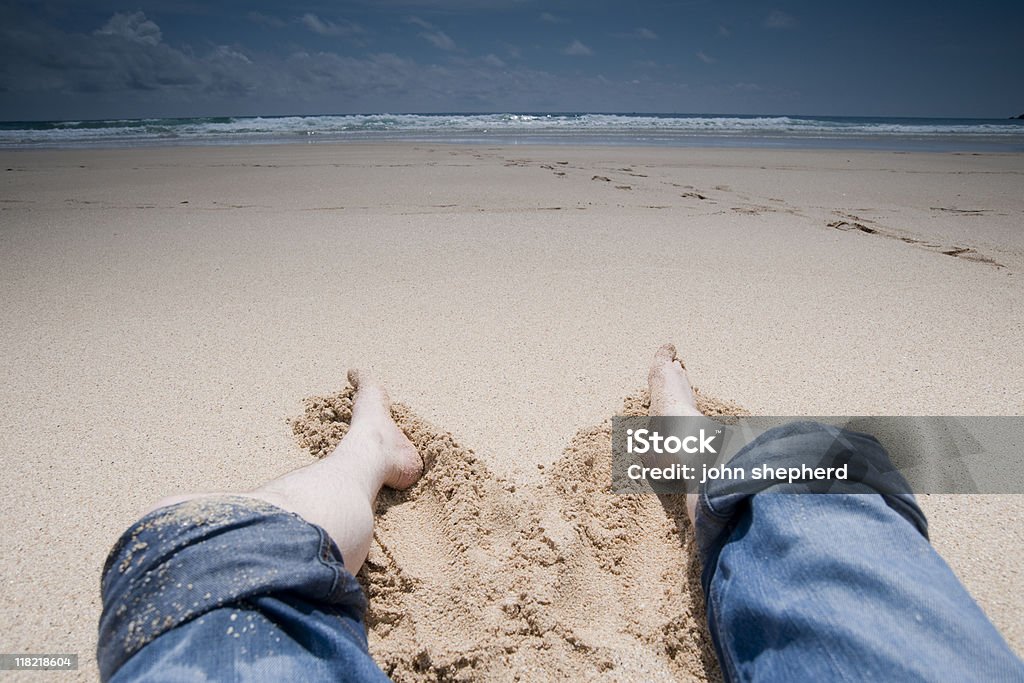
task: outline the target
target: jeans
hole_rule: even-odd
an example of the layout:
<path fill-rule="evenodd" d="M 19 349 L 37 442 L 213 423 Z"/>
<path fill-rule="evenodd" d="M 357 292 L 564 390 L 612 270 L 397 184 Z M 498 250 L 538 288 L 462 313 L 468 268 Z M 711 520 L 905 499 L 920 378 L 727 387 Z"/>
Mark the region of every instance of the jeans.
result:
<path fill-rule="evenodd" d="M 340 551 L 322 528 L 269 504 L 251 498 L 227 497 L 192 501 L 154 511 L 135 524 L 118 541 L 107 560 L 102 581 L 103 610 L 99 625 L 98 660 L 102 681 L 389 681 L 368 654 L 364 618 L 367 602 L 359 584 L 343 566 Z"/>
<path fill-rule="evenodd" d="M 760 490 L 728 480 L 711 480 L 700 490 L 695 530 L 710 631 L 726 681 L 1024 681 L 1024 664 L 1012 651 L 928 541 L 926 519 L 907 487 L 873 474 L 889 470 L 887 453 L 873 437 L 808 422 L 797 422 L 768 431 L 737 454 L 728 465 L 748 469 L 765 462 L 775 466 L 812 461 L 842 442 L 860 469 L 886 493 L 866 493 L 864 483 L 853 483 L 829 493 L 810 493 L 814 484 L 763 484 Z"/>
<path fill-rule="evenodd" d="M 762 489 L 738 488 L 726 480 L 711 480 L 700 492 L 696 531 L 710 629 L 726 681 L 1024 681 L 1024 667 L 928 542 L 926 520 L 910 493 L 886 488 L 885 493 L 804 493 L 803 483 L 767 485 Z M 99 630 L 98 658 L 102 680 L 388 681 L 368 654 L 364 619 L 367 602 L 356 580 L 344 569 L 339 550 L 322 529 L 269 504 L 245 497 L 198 500 L 154 511 L 124 533 L 107 560 L 102 581 L 103 610 Z M 836 429 L 810 423 L 797 423 L 768 431 L 738 454 L 729 466 L 744 467 L 827 451 L 837 441 Z M 885 450 L 871 437 L 841 431 L 844 442 L 863 462 L 886 462 Z"/>

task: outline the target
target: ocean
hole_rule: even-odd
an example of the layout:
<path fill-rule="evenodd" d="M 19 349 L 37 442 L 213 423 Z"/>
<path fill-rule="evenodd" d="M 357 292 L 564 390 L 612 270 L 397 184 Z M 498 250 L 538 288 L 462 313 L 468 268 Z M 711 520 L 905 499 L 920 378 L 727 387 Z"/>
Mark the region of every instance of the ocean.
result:
<path fill-rule="evenodd" d="M 397 141 L 488 144 L 620 145 L 724 147 L 868 149 L 902 151 L 1024 152 L 1024 120 L 786 116 L 570 113 L 522 113 L 476 114 L 453 113 L 449 114 L 388 114 L 120 119 L 76 121 L 0 122 L 0 148 L 134 147 L 148 145 L 198 145 Z"/>

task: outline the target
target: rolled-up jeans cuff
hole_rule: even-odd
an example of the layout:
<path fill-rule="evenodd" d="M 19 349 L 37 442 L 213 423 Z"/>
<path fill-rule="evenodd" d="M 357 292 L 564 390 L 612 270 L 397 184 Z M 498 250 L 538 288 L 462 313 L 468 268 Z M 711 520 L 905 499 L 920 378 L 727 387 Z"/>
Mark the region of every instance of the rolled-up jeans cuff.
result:
<path fill-rule="evenodd" d="M 276 506 L 250 497 L 229 496 L 198 499 L 155 510 L 138 521 L 123 534 L 108 556 L 101 581 L 103 612 L 100 620 L 97 655 L 102 677 L 105 681 L 136 653 L 164 633 L 214 610 L 261 596 L 275 595 L 312 602 L 362 623 L 367 605 L 365 595 L 355 578 L 344 568 L 340 551 L 324 529 Z M 365 632 L 355 634 L 365 650 Z"/>
<path fill-rule="evenodd" d="M 791 483 L 757 480 L 750 476 L 737 480 L 719 479 L 710 481 L 700 486 L 695 521 L 697 553 L 702 565 L 702 583 L 706 596 L 716 565 L 716 558 L 740 519 L 749 507 L 750 498 L 756 495 L 880 495 L 891 509 L 915 527 L 924 537 L 928 537 L 927 522 L 906 481 L 893 467 L 885 448 L 872 436 L 810 421 L 798 421 L 768 430 L 738 452 L 728 463 L 730 468 L 739 468 L 749 473 L 751 469 L 765 463 L 772 467 L 781 467 L 814 461 L 827 454 L 837 455 L 854 464 L 858 474 L 856 480 L 845 482 L 826 482 L 824 489 L 817 484 L 799 481 Z"/>

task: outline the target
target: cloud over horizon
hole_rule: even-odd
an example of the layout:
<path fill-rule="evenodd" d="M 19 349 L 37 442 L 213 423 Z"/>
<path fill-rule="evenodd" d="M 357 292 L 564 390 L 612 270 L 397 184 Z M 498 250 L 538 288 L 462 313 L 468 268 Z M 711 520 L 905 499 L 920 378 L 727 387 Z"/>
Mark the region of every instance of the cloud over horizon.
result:
<path fill-rule="evenodd" d="M 592 56 L 594 53 L 592 49 L 577 39 L 575 39 L 562 50 L 564 54 L 572 56 Z"/>
<path fill-rule="evenodd" d="M 833 7 L 794 15 L 784 6 L 767 8 L 750 0 L 729 8 L 671 6 L 639 0 L 628 7 L 595 9 L 585 3 L 562 3 L 555 12 L 541 8 L 539 0 L 359 0 L 330 11 L 311 0 L 256 0 L 242 13 L 227 5 L 200 7 L 168 0 L 133 0 L 134 7 L 107 0 L 96 8 L 73 0 L 52 0 L 46 6 L 26 0 L 8 0 L 0 6 L 0 118 L 8 119 L 421 111 L 609 111 L 941 115 L 985 114 L 1000 116 L 1024 111 L 1024 103 L 1011 84 L 1024 81 L 1024 51 L 1008 29 L 1024 10 L 1008 8 L 991 16 L 967 14 L 957 17 L 964 43 L 952 50 L 948 38 L 919 41 L 913 75 L 893 68 L 893 55 L 901 54 L 909 30 L 942 36 L 943 24 L 916 15 L 895 13 L 881 30 L 866 27 L 863 8 L 829 20 L 848 33 L 838 36 L 815 30 L 823 12 L 847 12 Z M 903 86 L 909 77 L 915 82 L 915 93 Z"/>
<path fill-rule="evenodd" d="M 414 16 L 409 18 L 408 21 L 424 29 L 419 36 L 440 50 L 453 51 L 457 49 L 456 43 L 445 33 L 432 24 L 420 18 Z"/>
<path fill-rule="evenodd" d="M 155 45 L 162 41 L 162 33 L 155 23 L 147 19 L 142 11 L 133 13 L 115 13 L 101 28 L 96 30 L 96 35 L 105 35 L 118 36 L 133 41 Z"/>
<path fill-rule="evenodd" d="M 766 28 L 779 29 L 786 29 L 795 27 L 797 22 L 795 18 L 788 14 L 778 9 L 773 9 L 764 20 L 764 24 Z"/>
<path fill-rule="evenodd" d="M 322 19 L 316 14 L 307 12 L 300 17 L 299 21 L 311 31 L 320 35 L 342 37 L 348 37 L 361 34 L 365 31 L 360 26 L 351 22 L 343 21 L 338 22 Z"/>

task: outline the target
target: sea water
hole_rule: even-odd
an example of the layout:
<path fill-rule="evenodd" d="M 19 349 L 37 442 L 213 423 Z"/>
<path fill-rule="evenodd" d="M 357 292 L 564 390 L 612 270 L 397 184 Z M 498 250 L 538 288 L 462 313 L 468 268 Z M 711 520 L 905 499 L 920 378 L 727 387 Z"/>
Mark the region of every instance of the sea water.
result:
<path fill-rule="evenodd" d="M 910 151 L 1024 152 L 1024 120 L 856 117 L 590 113 L 500 113 L 478 114 L 452 113 L 448 114 L 377 114 L 121 119 L 77 121 L 0 122 L 0 148 L 224 144 L 239 144 L 401 141 L 490 144 L 623 145 L 867 149 Z"/>

